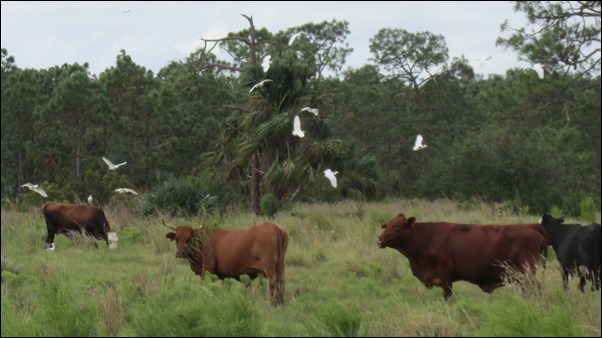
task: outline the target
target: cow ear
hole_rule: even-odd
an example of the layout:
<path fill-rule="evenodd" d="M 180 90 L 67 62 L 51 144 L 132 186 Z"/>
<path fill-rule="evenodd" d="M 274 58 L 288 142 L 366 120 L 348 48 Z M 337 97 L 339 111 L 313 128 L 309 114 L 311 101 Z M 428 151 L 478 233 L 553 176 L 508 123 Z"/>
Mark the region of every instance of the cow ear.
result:
<path fill-rule="evenodd" d="M 408 228 L 413 227 L 414 223 L 415 223 L 416 219 L 415 217 L 409 217 L 411 218 L 407 219 L 405 226 L 406 227 Z"/>
<path fill-rule="evenodd" d="M 174 239 L 175 241 L 175 238 L 176 234 L 172 232 L 170 232 L 166 234 L 165 237 L 173 241 Z"/>

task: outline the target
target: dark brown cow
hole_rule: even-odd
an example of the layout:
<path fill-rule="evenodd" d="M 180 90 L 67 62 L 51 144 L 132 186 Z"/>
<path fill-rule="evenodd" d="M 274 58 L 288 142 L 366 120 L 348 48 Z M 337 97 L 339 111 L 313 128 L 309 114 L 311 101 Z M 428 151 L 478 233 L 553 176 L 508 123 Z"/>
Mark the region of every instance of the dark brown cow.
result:
<path fill-rule="evenodd" d="M 248 275 L 252 280 L 260 274 L 265 275 L 269 282 L 269 289 L 273 305 L 277 305 L 283 302 L 285 269 L 284 260 L 288 242 L 288 233 L 276 225 L 266 222 L 248 228 L 231 230 L 216 228 L 204 232 L 201 228 L 194 229 L 189 226 L 168 227 L 176 232 L 166 233 L 166 238 L 176 241 L 177 251 L 176 258 L 187 258 L 193 271 L 203 279 L 205 271 L 217 275 L 220 279 L 229 278 L 234 278 L 238 280 L 241 275 Z"/>
<path fill-rule="evenodd" d="M 381 248 L 389 247 L 395 249 L 408 258 L 413 274 L 429 289 L 436 285 L 443 288 L 445 301 L 452 295 L 452 282 L 461 280 L 476 284 L 484 291 L 490 293 L 504 285 L 503 276 L 508 266 L 521 273 L 533 273 L 541 253 L 545 250 L 547 243 L 544 230 L 537 224 L 492 225 L 459 224 L 443 222 L 433 222 L 417 223 L 415 217 L 406 218 L 403 214 L 400 214 L 382 226 L 384 230 L 378 238 L 377 244 Z"/>
<path fill-rule="evenodd" d="M 103 211 L 99 208 L 94 206 L 70 204 L 58 203 L 47 203 L 43 209 L 43 212 L 47 227 L 47 236 L 45 241 L 54 249 L 54 240 L 56 234 L 63 234 L 69 238 L 73 238 L 72 233 L 84 233 L 98 239 L 102 239 L 109 245 L 108 233 L 111 232 L 111 228 L 107 220 Z"/>

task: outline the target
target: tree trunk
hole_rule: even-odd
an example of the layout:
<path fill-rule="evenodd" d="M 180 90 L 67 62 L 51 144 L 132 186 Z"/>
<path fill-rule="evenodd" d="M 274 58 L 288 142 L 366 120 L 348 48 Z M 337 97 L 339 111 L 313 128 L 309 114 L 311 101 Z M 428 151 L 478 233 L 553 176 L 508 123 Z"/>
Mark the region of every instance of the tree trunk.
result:
<path fill-rule="evenodd" d="M 252 154 L 250 162 L 251 170 L 251 207 L 253 211 L 257 216 L 261 215 L 261 210 L 259 202 L 260 198 L 260 186 L 259 157 L 257 151 Z"/>

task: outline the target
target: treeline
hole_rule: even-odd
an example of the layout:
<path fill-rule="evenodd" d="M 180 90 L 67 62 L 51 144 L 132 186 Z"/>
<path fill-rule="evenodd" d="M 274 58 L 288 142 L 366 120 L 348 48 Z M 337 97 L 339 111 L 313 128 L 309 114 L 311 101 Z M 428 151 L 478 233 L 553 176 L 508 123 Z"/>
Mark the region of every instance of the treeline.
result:
<path fill-rule="evenodd" d="M 554 210 L 578 217 L 600 210 L 600 75 L 547 70 L 543 80 L 531 69 L 508 69 L 505 75 L 478 76 L 464 58 L 449 59 L 444 38 L 427 32 L 413 33 L 398 29 L 383 29 L 370 41 L 374 64 L 355 69 L 341 69 L 350 50 L 345 42 L 349 23 L 337 21 L 308 24 L 275 33 L 255 28 L 252 18 L 246 16 L 250 28 L 207 43 L 184 61 L 172 62 L 155 74 L 137 63 L 123 50 L 116 56 L 116 64 L 97 75 L 89 73 L 87 64 L 66 64 L 45 69 L 19 69 L 18 60 L 2 48 L 2 197 L 5 202 L 39 203 L 42 198 L 19 187 L 26 182 L 42 184 L 52 200 L 79 201 L 92 194 L 96 203 L 105 204 L 122 197 L 113 194 L 116 187 L 129 187 L 144 192 L 143 212 L 164 209 L 194 213 L 209 207 L 248 206 L 257 213 L 272 214 L 284 205 L 297 201 L 334 201 L 346 198 L 372 200 L 391 198 L 449 198 L 461 201 L 481 200 L 502 203 L 505 209 L 540 213 Z M 334 190 L 321 172 L 328 168 L 338 171 L 339 186 Z M 210 51 L 218 44 L 234 58 L 229 62 L 217 59 Z M 292 136 L 292 120 L 298 114 L 306 137 Z M 416 152 L 411 150 L 417 133 L 423 135 L 428 148 Z M 102 156 L 126 165 L 113 172 L 106 169 Z M 300 110 L 307 106 L 319 109 L 318 117 Z M 269 70 L 260 65 L 267 55 L 272 56 Z M 250 92 L 252 86 L 264 79 L 273 80 Z M 289 38 L 296 32 L 304 32 L 289 46 Z"/>

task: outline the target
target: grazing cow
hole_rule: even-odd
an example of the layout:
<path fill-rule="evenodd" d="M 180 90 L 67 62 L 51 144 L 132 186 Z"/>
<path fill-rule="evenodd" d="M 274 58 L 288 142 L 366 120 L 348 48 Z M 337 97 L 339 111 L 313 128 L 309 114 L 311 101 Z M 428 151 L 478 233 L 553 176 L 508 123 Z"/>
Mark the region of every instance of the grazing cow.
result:
<path fill-rule="evenodd" d="M 232 230 L 217 228 L 205 231 L 200 228 L 194 229 L 189 226 L 167 227 L 175 231 L 166 234 L 166 238 L 176 241 L 176 258 L 187 258 L 193 271 L 203 279 L 205 271 L 217 275 L 220 279 L 229 278 L 234 278 L 238 280 L 241 275 L 248 275 L 252 280 L 260 274 L 265 275 L 269 282 L 269 290 L 273 305 L 277 305 L 283 302 L 285 269 L 284 260 L 288 242 L 288 233 L 276 225 L 266 222 L 248 228 Z"/>
<path fill-rule="evenodd" d="M 549 243 L 554 249 L 557 258 L 561 265 L 562 269 L 563 286 L 566 290 L 568 283 L 569 275 L 576 270 L 579 274 L 580 282 L 579 286 L 582 292 L 588 279 L 592 284 L 592 289 L 600 290 L 601 241 L 601 225 L 596 223 L 585 226 L 578 224 L 563 224 L 564 218 L 557 219 L 545 213 L 542 218 L 541 222 L 548 235 Z"/>
<path fill-rule="evenodd" d="M 109 246 L 109 235 L 111 228 L 102 209 L 94 206 L 72 204 L 56 203 L 49 203 L 44 206 L 43 211 L 47 227 L 47 236 L 45 242 L 54 248 L 54 240 L 56 234 L 63 234 L 69 238 L 73 238 L 73 233 L 84 233 L 99 239 L 103 239 Z"/>
<path fill-rule="evenodd" d="M 384 230 L 378 238 L 377 243 L 380 248 L 389 247 L 395 249 L 408 258 L 412 272 L 428 289 L 439 285 L 444 291 L 444 299 L 447 300 L 452 294 L 452 282 L 461 280 L 476 284 L 484 291 L 490 293 L 504 285 L 504 275 L 508 266 L 521 273 L 533 273 L 541 253 L 548 246 L 544 232 L 538 224 L 494 225 L 459 224 L 443 222 L 433 222 L 417 223 L 415 217 L 406 218 L 403 214 L 400 214 L 382 226 Z"/>

